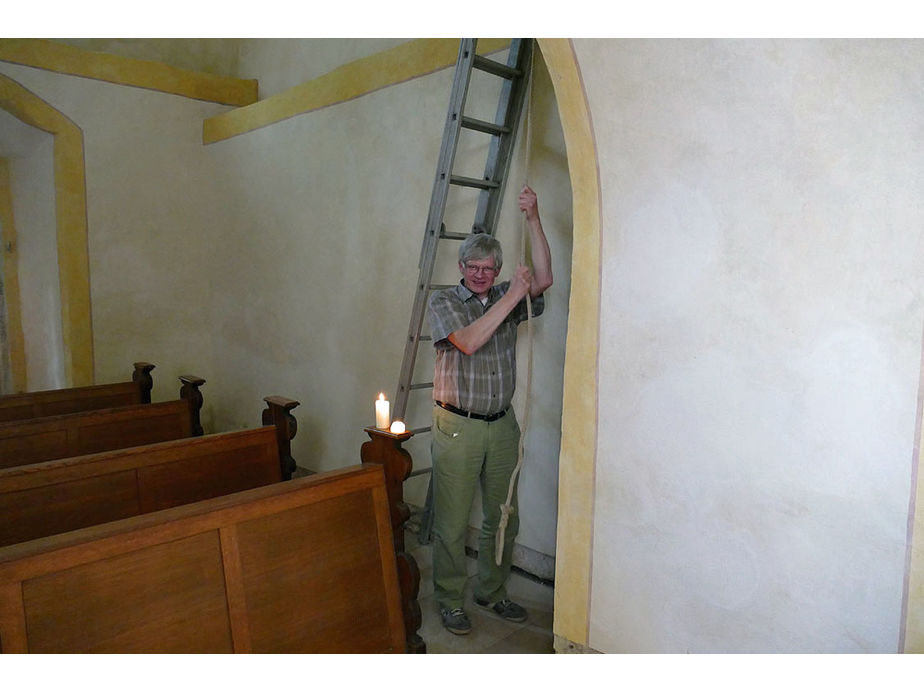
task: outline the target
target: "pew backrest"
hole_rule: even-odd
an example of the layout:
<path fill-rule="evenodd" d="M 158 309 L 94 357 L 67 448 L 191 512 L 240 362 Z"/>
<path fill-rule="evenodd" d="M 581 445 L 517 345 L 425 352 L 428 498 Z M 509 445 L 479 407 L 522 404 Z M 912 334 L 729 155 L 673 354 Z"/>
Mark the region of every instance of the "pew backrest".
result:
<path fill-rule="evenodd" d="M 17 421 L 0 423 L 0 469 L 67 457 L 188 437 L 192 434 L 192 414 L 189 400 L 181 399 L 165 402 L 136 405 Z"/>
<path fill-rule="evenodd" d="M 0 548 L 0 647 L 4 653 L 163 652 L 347 653 L 404 652 L 405 640 L 387 495 L 381 467 L 363 464 L 11 546 Z"/>
<path fill-rule="evenodd" d="M 91 410 L 150 403 L 153 383 L 150 373 L 156 366 L 145 362 L 136 362 L 134 366 L 132 380 L 125 382 L 6 395 L 0 397 L 0 422 L 22 420 Z"/>
<path fill-rule="evenodd" d="M 265 427 L 172 441 L 8 468 L 0 470 L 0 547 L 236 492 L 283 481 L 276 427 Z"/>

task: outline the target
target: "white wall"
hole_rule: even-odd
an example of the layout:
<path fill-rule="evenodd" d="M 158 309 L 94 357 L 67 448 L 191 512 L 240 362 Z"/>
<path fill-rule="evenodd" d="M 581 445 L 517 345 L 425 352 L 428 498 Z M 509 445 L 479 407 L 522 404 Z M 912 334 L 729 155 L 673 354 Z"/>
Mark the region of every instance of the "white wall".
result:
<path fill-rule="evenodd" d="M 920 371 L 924 289 L 921 273 L 924 215 L 921 208 L 924 43 L 916 41 L 655 41 L 580 40 L 574 42 L 589 100 L 601 167 L 603 222 L 598 461 L 596 476 L 590 646 L 606 652 L 892 652 L 898 648 Z"/>
<path fill-rule="evenodd" d="M 177 68 L 226 76 L 236 74 L 240 45 L 247 39 L 233 38 L 58 38 L 52 39 L 58 43 L 64 43 L 88 51 L 98 52 L 140 60 L 163 62 Z"/>
<path fill-rule="evenodd" d="M 385 38 L 381 37 L 345 38 L 314 38 L 309 40 L 296 38 L 256 39 L 241 39 L 236 76 L 248 79 L 259 79 L 259 98 L 263 99 L 321 76 L 343 65 L 358 59 L 370 56 L 408 41 L 408 38 Z"/>

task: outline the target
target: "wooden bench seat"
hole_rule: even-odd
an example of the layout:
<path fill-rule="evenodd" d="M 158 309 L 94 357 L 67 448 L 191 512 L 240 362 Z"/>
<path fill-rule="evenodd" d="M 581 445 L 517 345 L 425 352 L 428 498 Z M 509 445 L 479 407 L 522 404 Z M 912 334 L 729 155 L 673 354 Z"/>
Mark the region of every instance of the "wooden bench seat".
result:
<path fill-rule="evenodd" d="M 0 547 L 232 493 L 281 481 L 284 477 L 283 461 L 290 459 L 290 441 L 294 433 L 287 417 L 279 417 L 282 433 L 273 425 L 240 431 L 172 441 L 14 467 L 0 470 Z"/>
<path fill-rule="evenodd" d="M 205 380 L 185 375 L 180 399 L 152 404 L 141 404 L 0 423 L 0 469 L 15 466 L 121 448 L 130 447 L 203 434 L 199 420 L 202 397 L 198 389 Z"/>
<path fill-rule="evenodd" d="M 148 405 L 135 405 L 0 424 L 0 468 L 4 468 L 107 450 L 140 445 L 191 436 L 189 402 L 181 399 Z"/>
<path fill-rule="evenodd" d="M 150 403 L 153 384 L 151 372 L 156 366 L 145 362 L 135 362 L 131 381 L 109 384 L 41 391 L 0 396 L 0 422 L 22 420 L 91 410 Z"/>
<path fill-rule="evenodd" d="M 405 635 L 385 479 L 380 465 L 360 465 L 0 548 L 0 651 L 7 653 L 163 652 L 348 653 L 405 652 Z"/>

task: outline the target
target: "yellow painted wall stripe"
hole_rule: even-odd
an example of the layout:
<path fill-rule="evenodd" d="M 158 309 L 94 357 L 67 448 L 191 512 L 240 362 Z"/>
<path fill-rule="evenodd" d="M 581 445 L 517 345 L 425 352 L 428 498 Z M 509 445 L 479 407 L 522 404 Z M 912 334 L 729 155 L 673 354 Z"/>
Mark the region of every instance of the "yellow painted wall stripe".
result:
<path fill-rule="evenodd" d="M 294 116 L 353 99 L 371 92 L 455 65 L 459 48 L 459 39 L 438 38 L 434 39 L 417 39 L 341 66 L 322 76 L 250 105 L 206 119 L 203 126 L 203 143 L 209 144 L 242 134 Z M 483 55 L 506 48 L 511 39 L 478 39 L 477 52 Z"/>
<path fill-rule="evenodd" d="M 561 448 L 559 462 L 559 502 L 556 559 L 554 634 L 575 643 L 588 645 L 589 638 L 595 473 L 597 440 L 598 362 L 600 318 L 601 236 L 601 199 L 597 154 L 588 105 L 572 43 L 567 39 L 538 39 L 538 44 L 552 81 L 565 140 L 573 199 L 573 240 L 571 287 L 564 373 Z"/>
<path fill-rule="evenodd" d="M 26 357 L 21 315 L 21 302 L 18 275 L 18 244 L 12 202 L 12 196 L 8 161 L 0 157 L 0 238 L 2 261 L 2 273 L 7 312 L 6 323 L 11 372 L 11 385 L 14 392 L 22 392 L 26 390 Z"/>
<path fill-rule="evenodd" d="M 0 39 L 0 60 L 70 75 L 90 78 L 122 85 L 138 87 L 233 106 L 244 106 L 256 102 L 258 97 L 258 81 L 212 75 L 170 66 L 162 63 L 118 56 L 90 51 L 42 39 Z"/>
<path fill-rule="evenodd" d="M 918 412 L 919 416 L 915 441 L 915 457 L 913 467 L 912 480 L 916 482 L 912 490 L 912 500 L 909 510 L 909 528 L 907 570 L 904 597 L 904 617 L 902 625 L 900 651 L 911 654 L 924 654 L 924 470 L 921 463 L 922 454 L 921 447 L 922 431 L 924 431 L 924 421 L 921 417 L 924 410 L 924 402 L 919 401 L 924 395 L 922 391 L 919 395 Z"/>
<path fill-rule="evenodd" d="M 68 386 L 81 386 L 94 384 L 94 366 L 89 275 L 88 232 L 86 205 L 85 167 L 82 131 L 69 119 L 23 86 L 4 75 L 0 75 L 0 108 L 28 124 L 54 135 L 54 176 L 57 237 L 65 374 Z"/>

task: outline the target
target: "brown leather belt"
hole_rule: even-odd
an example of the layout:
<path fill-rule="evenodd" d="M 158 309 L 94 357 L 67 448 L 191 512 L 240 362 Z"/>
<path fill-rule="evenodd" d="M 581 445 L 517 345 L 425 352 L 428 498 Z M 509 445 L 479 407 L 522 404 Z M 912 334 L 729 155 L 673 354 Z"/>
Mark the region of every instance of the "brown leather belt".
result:
<path fill-rule="evenodd" d="M 507 413 L 506 409 L 497 413 L 486 415 L 470 412 L 459 408 L 447 403 L 436 401 L 434 402 L 442 408 L 450 412 L 464 417 L 478 420 L 482 420 L 487 422 L 491 422 L 503 417 Z"/>

